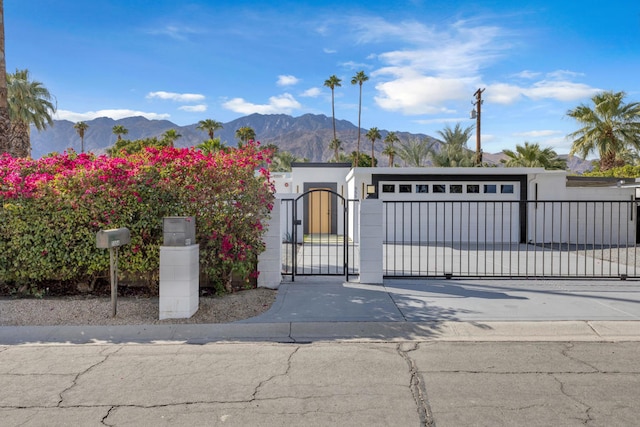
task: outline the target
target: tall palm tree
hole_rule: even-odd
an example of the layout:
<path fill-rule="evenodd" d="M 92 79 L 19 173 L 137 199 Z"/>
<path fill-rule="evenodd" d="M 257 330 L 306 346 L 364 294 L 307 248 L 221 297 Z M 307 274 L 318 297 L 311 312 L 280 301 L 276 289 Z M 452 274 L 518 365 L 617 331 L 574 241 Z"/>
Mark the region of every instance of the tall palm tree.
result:
<path fill-rule="evenodd" d="M 372 166 L 376 165 L 375 164 L 374 148 L 374 144 L 376 140 L 381 138 L 381 135 L 377 127 L 373 127 L 366 133 L 366 137 L 371 141 L 371 152 Z"/>
<path fill-rule="evenodd" d="M 129 131 L 122 125 L 114 125 L 112 129 L 112 133 L 116 135 L 117 135 L 117 139 L 118 141 L 122 140 L 122 135 L 126 135 Z"/>
<path fill-rule="evenodd" d="M 447 125 L 444 130 L 438 132 L 445 144 L 441 147 L 439 153 L 431 148 L 430 153 L 434 166 L 441 167 L 470 167 L 475 165 L 474 155 L 467 147 L 467 142 L 473 133 L 474 125 L 471 125 L 463 129 L 460 123 L 457 123 L 453 130 Z"/>
<path fill-rule="evenodd" d="M 365 74 L 363 70 L 356 73 L 356 75 L 352 78 L 351 83 L 352 85 L 359 84 L 359 99 L 358 122 L 358 135 L 357 142 L 356 159 L 355 164 L 358 164 L 358 157 L 360 152 L 361 122 L 361 116 L 362 94 L 362 84 L 370 78 Z"/>
<path fill-rule="evenodd" d="M 524 146 L 517 145 L 515 152 L 507 149 L 502 151 L 509 159 L 500 161 L 508 167 L 542 167 L 546 169 L 558 169 L 563 170 L 567 168 L 566 160 L 559 158 L 557 154 L 553 149 L 549 147 L 542 149 L 538 143 L 533 144 L 525 141 Z"/>
<path fill-rule="evenodd" d="M 255 131 L 251 127 L 246 126 L 239 128 L 235 133 L 235 137 L 241 141 L 238 145 L 239 149 L 244 144 L 248 143 L 250 141 L 255 140 L 256 136 Z"/>
<path fill-rule="evenodd" d="M 176 140 L 182 137 L 182 135 L 178 133 L 176 129 L 170 129 L 166 131 L 165 131 L 162 136 L 162 141 L 168 144 L 169 146 L 174 147 L 174 144 Z"/>
<path fill-rule="evenodd" d="M 336 130 L 335 117 L 334 89 L 337 87 L 341 87 L 341 79 L 336 76 L 337 75 L 332 75 L 324 82 L 324 86 L 331 88 L 332 110 L 333 136 L 333 140 L 337 140 Z"/>
<path fill-rule="evenodd" d="M 604 171 L 614 167 L 623 165 L 624 161 L 618 158 L 617 154 L 627 148 L 631 147 L 636 149 L 640 148 L 640 103 L 635 102 L 627 104 L 623 103 L 626 93 L 620 92 L 607 91 L 594 95 L 591 99 L 594 107 L 583 104 L 567 112 L 568 116 L 576 120 L 583 127 L 568 136 L 573 139 L 572 147 L 570 151 L 571 155 L 577 154 L 583 158 L 595 151 L 600 155 L 600 170 Z"/>
<path fill-rule="evenodd" d="M 381 153 L 389 157 L 389 166 L 392 167 L 394 163 L 394 158 L 396 154 L 396 150 L 393 144 L 400 141 L 400 140 L 396 133 L 392 131 L 387 134 L 384 139 L 385 144 L 386 144 L 385 148 Z"/>
<path fill-rule="evenodd" d="M 426 162 L 434 142 L 430 144 L 427 139 L 412 139 L 400 144 L 397 151 L 397 155 L 404 161 L 406 166 L 413 167 L 421 167 L 426 166 Z"/>
<path fill-rule="evenodd" d="M 198 122 L 196 129 L 204 131 L 208 133 L 210 141 L 214 139 L 214 132 L 217 130 L 223 129 L 223 125 L 222 123 L 212 119 L 206 119 Z"/>
<path fill-rule="evenodd" d="M 10 131 L 11 145 L 15 157 L 30 157 L 31 152 L 30 133 L 30 125 L 34 125 L 39 130 L 45 129 L 47 125 L 53 125 L 52 115 L 57 109 L 51 101 L 52 97 L 48 90 L 40 82 L 30 80 L 29 70 L 18 70 L 13 74 L 6 74 L 9 113 L 11 121 Z"/>
<path fill-rule="evenodd" d="M 3 0 L 0 0 L 0 154 L 10 152 L 10 116 L 8 102 L 6 69 L 5 48 L 4 16 L 3 9 Z"/>
<path fill-rule="evenodd" d="M 81 139 L 81 153 L 84 153 L 84 140 L 85 132 L 89 127 L 90 126 L 85 123 L 86 122 L 80 121 L 73 125 Z"/>

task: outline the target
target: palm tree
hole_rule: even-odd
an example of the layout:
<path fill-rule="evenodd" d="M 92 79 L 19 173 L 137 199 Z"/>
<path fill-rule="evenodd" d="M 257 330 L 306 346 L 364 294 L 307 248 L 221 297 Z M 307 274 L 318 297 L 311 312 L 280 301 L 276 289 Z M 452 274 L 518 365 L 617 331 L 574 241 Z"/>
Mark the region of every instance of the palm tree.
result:
<path fill-rule="evenodd" d="M 333 132 L 334 140 L 337 139 L 336 131 L 335 118 L 335 110 L 334 95 L 334 91 L 335 87 L 341 87 L 341 79 L 336 76 L 337 75 L 332 75 L 324 82 L 324 86 L 331 88 L 332 102 Z"/>
<path fill-rule="evenodd" d="M 256 136 L 255 132 L 251 127 L 246 126 L 239 128 L 235 133 L 235 137 L 239 139 L 240 143 L 238 144 L 238 148 L 241 148 L 243 144 L 245 144 L 249 142 L 250 141 L 255 140 Z"/>
<path fill-rule="evenodd" d="M 207 140 L 200 144 L 195 147 L 200 150 L 205 154 L 211 154 L 215 152 L 221 151 L 225 151 L 227 147 L 226 147 L 225 143 L 221 142 L 220 138 L 218 137 L 211 139 Z"/>
<path fill-rule="evenodd" d="M 175 129 L 170 129 L 166 131 L 165 131 L 162 136 L 162 141 L 167 143 L 169 146 L 174 147 L 174 144 L 176 140 L 182 137 L 182 135 L 178 133 Z"/>
<path fill-rule="evenodd" d="M 568 116 L 574 119 L 584 127 L 568 135 L 574 140 L 569 155 L 577 154 L 584 158 L 593 151 L 597 151 L 600 157 L 600 170 L 604 171 L 614 167 L 623 165 L 624 161 L 620 159 L 617 154 L 626 148 L 632 147 L 636 149 L 640 148 L 640 103 L 635 102 L 626 104 L 622 101 L 626 95 L 624 92 L 617 92 L 607 91 L 595 95 L 591 98 L 594 108 L 584 104 L 580 105 L 574 109 L 567 112 Z"/>
<path fill-rule="evenodd" d="M 206 119 L 198 122 L 196 129 L 201 130 L 207 132 L 210 140 L 214 140 L 214 132 L 217 130 L 223 129 L 223 125 L 222 123 L 212 119 Z"/>
<path fill-rule="evenodd" d="M 525 141 L 524 146 L 516 145 L 516 152 L 506 149 L 502 151 L 509 159 L 500 161 L 508 167 L 542 167 L 546 169 L 558 169 L 563 170 L 567 168 L 566 160 L 559 158 L 557 154 L 553 149 L 549 147 L 542 149 L 538 143 L 533 144 Z"/>
<path fill-rule="evenodd" d="M 357 165 L 359 163 L 358 158 L 360 151 L 361 116 L 362 94 L 362 84 L 370 78 L 366 75 L 363 70 L 356 73 L 356 75 L 352 78 L 351 83 L 352 85 L 359 84 L 359 100 L 358 123 L 358 134 L 357 143 L 356 160 L 355 164 Z"/>
<path fill-rule="evenodd" d="M 292 163 L 297 162 L 304 162 L 308 160 L 300 158 L 288 151 L 279 151 L 274 154 L 270 168 L 273 172 L 290 172 L 292 168 Z"/>
<path fill-rule="evenodd" d="M 415 167 L 421 167 L 426 166 L 426 161 L 431 151 L 431 148 L 434 143 L 429 143 L 427 139 L 411 139 L 406 142 L 400 144 L 397 151 L 397 155 L 404 161 L 406 166 Z"/>
<path fill-rule="evenodd" d="M 431 148 L 430 153 L 434 166 L 441 167 L 469 167 L 474 166 L 474 155 L 467 147 L 467 142 L 473 133 L 474 125 L 471 125 L 463 129 L 460 123 L 457 123 L 453 130 L 447 125 L 443 131 L 437 131 L 445 143 L 438 153 Z"/>
<path fill-rule="evenodd" d="M 13 74 L 7 74 L 7 89 L 9 113 L 11 121 L 10 132 L 10 145 L 16 157 L 30 157 L 31 150 L 30 135 L 30 125 L 34 125 L 39 130 L 45 129 L 47 125 L 53 125 L 52 115 L 57 109 L 51 101 L 52 97 L 48 90 L 40 82 L 30 80 L 29 70 L 18 70 Z"/>
<path fill-rule="evenodd" d="M 374 148 L 374 144 L 376 140 L 381 138 L 381 135 L 377 127 L 373 127 L 367 132 L 366 137 L 370 140 L 372 145 L 370 146 L 372 147 L 371 152 L 372 166 L 374 162 L 375 164 Z"/>
<path fill-rule="evenodd" d="M 75 124 L 74 127 L 76 130 L 81 139 L 81 153 L 84 153 L 84 140 L 85 132 L 89 127 L 85 122 L 81 121 Z"/>
<path fill-rule="evenodd" d="M 4 15 L 3 12 L 3 1 L 0 0 L 0 154 L 7 152 L 10 153 L 10 115 L 8 103 L 7 84 L 5 49 Z"/>
<path fill-rule="evenodd" d="M 385 144 L 386 144 L 385 148 L 381 153 L 389 157 L 389 166 L 392 167 L 394 163 L 394 158 L 396 154 L 396 149 L 395 151 L 394 143 L 401 141 L 395 132 L 388 132 L 384 139 Z"/>
<path fill-rule="evenodd" d="M 118 141 L 122 140 L 122 135 L 126 135 L 129 131 L 122 125 L 114 125 L 112 129 L 112 133 L 116 135 L 117 135 L 117 139 Z"/>
<path fill-rule="evenodd" d="M 342 146 L 342 141 L 336 138 L 334 138 L 331 142 L 329 146 L 330 149 L 334 151 L 334 161 L 337 162 L 339 157 L 339 151 L 343 149 Z"/>

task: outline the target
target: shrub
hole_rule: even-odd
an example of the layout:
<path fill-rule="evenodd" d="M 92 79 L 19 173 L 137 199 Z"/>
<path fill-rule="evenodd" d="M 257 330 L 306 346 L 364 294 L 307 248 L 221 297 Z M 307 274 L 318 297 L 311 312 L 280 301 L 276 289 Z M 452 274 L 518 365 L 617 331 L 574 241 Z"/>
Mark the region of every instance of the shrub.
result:
<path fill-rule="evenodd" d="M 239 273 L 244 277 L 255 274 L 256 257 L 264 248 L 262 243 L 263 223 L 267 219 L 273 204 L 273 187 L 267 171 L 260 167 L 270 154 L 269 150 L 261 150 L 256 142 L 239 149 L 205 154 L 193 149 L 147 147 L 139 152 L 119 159 L 71 152 L 38 160 L 16 159 L 4 154 L 0 159 L 0 281 L 20 286 L 49 281 L 92 282 L 108 274 L 109 257 L 104 250 L 95 248 L 95 233 L 102 229 L 125 227 L 131 230 L 131 243 L 120 249 L 119 270 L 126 276 L 144 278 L 151 287 L 156 284 L 159 264 L 159 247 L 162 243 L 162 218 L 168 216 L 196 216 L 197 241 L 200 245 L 201 270 L 216 287 L 228 289 L 232 273 Z"/>

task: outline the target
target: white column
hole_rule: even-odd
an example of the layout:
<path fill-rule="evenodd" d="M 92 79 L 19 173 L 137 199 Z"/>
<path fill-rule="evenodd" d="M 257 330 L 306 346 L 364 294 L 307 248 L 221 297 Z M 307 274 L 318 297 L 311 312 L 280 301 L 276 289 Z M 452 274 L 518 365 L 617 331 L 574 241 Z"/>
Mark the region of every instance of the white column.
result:
<path fill-rule="evenodd" d="M 360 244 L 360 282 L 371 284 L 383 284 L 383 251 L 382 247 L 383 241 L 383 205 L 382 200 L 376 199 L 365 199 L 360 202 L 359 228 Z"/>
<path fill-rule="evenodd" d="M 281 266 L 282 261 L 281 258 L 282 242 L 281 229 L 281 200 L 275 199 L 271 217 L 265 226 L 267 229 L 263 239 L 265 246 L 265 251 L 258 255 L 258 269 L 259 273 L 257 281 L 257 286 L 273 289 L 277 289 L 282 281 Z"/>
<path fill-rule="evenodd" d="M 180 318 L 189 318 L 198 310 L 199 304 L 199 244 L 185 246 L 160 246 L 160 273 L 159 296 L 159 319 Z"/>

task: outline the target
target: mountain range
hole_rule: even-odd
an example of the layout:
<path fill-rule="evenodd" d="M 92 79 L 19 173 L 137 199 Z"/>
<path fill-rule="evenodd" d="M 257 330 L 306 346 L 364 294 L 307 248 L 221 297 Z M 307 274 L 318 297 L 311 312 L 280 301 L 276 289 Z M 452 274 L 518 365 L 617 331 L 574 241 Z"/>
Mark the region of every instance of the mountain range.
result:
<path fill-rule="evenodd" d="M 236 130 L 244 126 L 252 128 L 261 144 L 273 144 L 283 151 L 288 151 L 300 158 L 305 158 L 313 162 L 323 162 L 333 158 L 333 151 L 328 148 L 329 143 L 333 138 L 332 118 L 324 115 L 307 114 L 297 117 L 281 114 L 265 115 L 255 113 L 223 124 L 223 128 L 215 132 L 215 136 L 220 138 L 227 146 L 237 146 Z M 88 126 L 84 137 L 85 150 L 100 154 L 115 143 L 117 136 L 111 131 L 115 125 L 124 126 L 128 131 L 124 138 L 132 140 L 161 136 L 167 130 L 174 129 L 182 136 L 174 143 L 178 147 L 188 147 L 197 145 L 209 138 L 207 133 L 197 129 L 198 123 L 185 126 L 179 126 L 167 120 L 152 120 L 140 116 L 114 120 L 106 117 L 98 118 L 85 122 Z M 31 128 L 32 158 L 38 158 L 51 152 L 63 152 L 71 148 L 77 152 L 81 152 L 81 142 L 73 122 L 65 120 L 55 120 L 53 125 L 41 131 Z M 345 120 L 336 120 L 336 128 L 337 138 L 343 142 L 344 153 L 350 153 L 356 150 L 357 145 L 358 127 Z M 434 147 L 437 151 L 443 142 L 428 135 L 397 131 L 396 134 L 402 142 L 411 139 L 426 139 L 434 143 Z M 568 162 L 570 170 L 580 173 L 590 169 L 591 163 L 575 157 L 569 157 Z M 381 154 L 384 144 L 379 139 L 375 145 L 375 154 L 381 166 L 387 166 L 387 158 Z M 499 164 L 504 155 L 500 153 L 495 154 L 483 153 L 483 160 L 488 163 Z M 371 143 L 363 136 L 367 129 L 362 129 L 360 147 L 362 152 L 371 154 Z M 383 139 L 388 134 L 388 130 L 379 130 Z"/>

